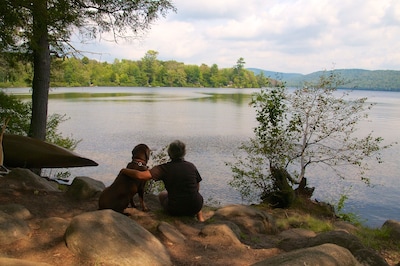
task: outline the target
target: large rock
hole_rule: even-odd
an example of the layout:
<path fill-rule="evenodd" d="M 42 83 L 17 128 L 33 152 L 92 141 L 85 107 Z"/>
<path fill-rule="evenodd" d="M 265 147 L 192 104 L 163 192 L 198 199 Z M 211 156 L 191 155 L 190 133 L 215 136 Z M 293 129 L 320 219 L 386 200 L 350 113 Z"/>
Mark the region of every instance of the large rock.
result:
<path fill-rule="evenodd" d="M 276 232 L 276 227 L 275 222 L 272 216 L 265 212 L 249 206 L 235 204 L 224 207 L 217 210 L 214 215 L 215 217 L 220 219 L 222 218 L 233 222 L 239 226 L 243 230 L 252 233 L 272 234 Z"/>
<path fill-rule="evenodd" d="M 386 220 L 382 227 L 384 228 L 385 227 L 389 229 L 390 231 L 390 237 L 394 239 L 395 240 L 400 240 L 400 222 L 395 220 Z"/>
<path fill-rule="evenodd" d="M 182 244 L 186 241 L 186 237 L 175 227 L 166 222 L 163 222 L 162 220 L 158 226 L 158 230 L 165 239 L 166 237 L 166 239 L 174 244 Z"/>
<path fill-rule="evenodd" d="M 72 183 L 68 189 L 66 193 L 71 197 L 79 200 L 88 199 L 93 197 L 99 194 L 105 189 L 105 185 L 100 181 L 84 176 L 77 176 L 79 177 L 75 177 Z"/>
<path fill-rule="evenodd" d="M 171 265 L 171 261 L 166 249 L 158 239 L 149 232 L 134 221 L 122 214 L 109 210 L 100 210 L 98 211 L 90 212 L 75 216 L 72 220 L 65 233 L 65 241 L 67 246 L 73 253 L 107 265 Z"/>
<path fill-rule="evenodd" d="M 240 246 L 242 244 L 238 237 L 227 224 L 211 224 L 207 225 L 201 230 L 200 235 L 214 240 L 216 240 L 212 242 L 219 244 L 217 245 L 226 245 L 230 246 L 234 245 L 238 245 Z"/>
<path fill-rule="evenodd" d="M 0 205 L 0 211 L 2 211 L 10 215 L 15 218 L 23 220 L 26 220 L 32 218 L 32 215 L 28 209 L 26 209 L 23 205 L 11 203 L 9 204 Z"/>
<path fill-rule="evenodd" d="M 281 232 L 278 236 L 282 238 L 283 239 L 298 239 L 311 238 L 316 236 L 317 234 L 313 231 L 305 229 L 299 228 L 293 228 Z"/>
<path fill-rule="evenodd" d="M 59 191 L 53 184 L 46 179 L 39 176 L 27 169 L 21 168 L 15 168 L 8 174 L 0 178 L 1 182 L 0 181 L 0 186 L 3 188 L 22 190 L 35 191 Z"/>
<path fill-rule="evenodd" d="M 349 250 L 339 246 L 332 244 L 324 244 L 322 245 L 308 248 L 300 249 L 293 251 L 281 254 L 276 256 L 257 263 L 253 264 L 253 266 L 261 266 L 265 265 L 272 266 L 302 266 L 307 265 L 330 266 L 352 266 L 361 265 L 354 257 Z"/>
<path fill-rule="evenodd" d="M 384 266 L 388 265 L 386 261 L 377 253 L 371 249 L 367 249 L 356 236 L 350 234 L 344 230 L 336 230 L 332 231 L 326 232 L 321 233 L 314 237 L 310 238 L 288 238 L 283 240 L 279 243 L 278 247 L 285 251 L 289 251 L 301 249 L 307 247 L 312 247 L 322 245 L 328 243 L 334 244 L 340 246 L 349 250 L 357 260 L 365 265 Z"/>
<path fill-rule="evenodd" d="M 18 240 L 26 238 L 30 232 L 31 231 L 27 223 L 23 220 L 14 217 L 2 211 L 0 211 L 0 242 L 2 245 L 5 244 L 9 244 L 14 242 Z"/>

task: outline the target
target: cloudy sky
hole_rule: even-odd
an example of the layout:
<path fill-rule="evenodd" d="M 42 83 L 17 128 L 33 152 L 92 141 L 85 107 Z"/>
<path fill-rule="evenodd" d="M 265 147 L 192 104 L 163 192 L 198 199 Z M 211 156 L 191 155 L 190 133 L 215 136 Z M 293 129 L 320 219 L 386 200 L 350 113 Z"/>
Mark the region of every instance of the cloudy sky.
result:
<path fill-rule="evenodd" d="M 140 60 L 149 49 L 159 52 L 158 60 L 174 60 L 188 64 L 217 64 L 219 68 L 232 67 L 240 57 L 244 58 L 247 68 L 252 67 L 279 72 L 291 72 L 307 74 L 315 71 L 348 68 L 359 68 L 371 70 L 382 69 L 400 70 L 400 0 L 240 0 L 173 0 L 177 13 L 170 12 L 166 18 L 162 18 L 155 23 L 145 37 L 141 41 L 113 43 L 104 40 L 80 47 L 82 50 L 95 52 L 91 54 L 86 54 L 89 58 L 111 62 L 116 58 L 121 59 Z"/>

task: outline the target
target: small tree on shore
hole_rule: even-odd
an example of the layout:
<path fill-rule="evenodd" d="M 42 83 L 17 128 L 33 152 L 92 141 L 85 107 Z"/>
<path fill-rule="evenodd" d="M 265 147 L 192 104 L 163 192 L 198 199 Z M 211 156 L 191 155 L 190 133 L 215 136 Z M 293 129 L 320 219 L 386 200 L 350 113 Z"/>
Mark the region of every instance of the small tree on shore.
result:
<path fill-rule="evenodd" d="M 333 71 L 321 76 L 317 84 L 307 84 L 290 94 L 285 86 L 264 89 L 254 95 L 251 104 L 255 109 L 258 126 L 254 129 L 255 137 L 240 146 L 241 155 L 235 155 L 236 161 L 229 164 L 233 173 L 233 178 L 228 184 L 238 190 L 244 199 L 251 200 L 262 200 L 279 207 L 287 207 L 292 203 L 295 197 L 295 192 L 311 197 L 313 189 L 306 187 L 306 170 L 313 165 L 322 165 L 330 169 L 340 178 L 346 178 L 349 168 L 355 169 L 358 177 L 367 184 L 371 183 L 366 173 L 370 168 L 369 163 L 373 158 L 378 164 L 382 162 L 380 151 L 392 145 L 382 145 L 383 139 L 379 137 L 374 137 L 370 131 L 363 137 L 358 137 L 357 124 L 368 117 L 367 110 L 371 109 L 373 105 L 366 102 L 368 98 L 352 99 L 348 98 L 350 92 L 344 91 L 340 94 L 337 88 L 344 83 Z"/>

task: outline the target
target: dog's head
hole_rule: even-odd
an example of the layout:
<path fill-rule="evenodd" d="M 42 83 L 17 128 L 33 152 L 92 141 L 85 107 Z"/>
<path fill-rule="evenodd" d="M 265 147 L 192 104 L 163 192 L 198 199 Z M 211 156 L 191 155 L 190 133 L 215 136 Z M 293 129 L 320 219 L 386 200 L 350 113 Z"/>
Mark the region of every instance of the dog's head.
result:
<path fill-rule="evenodd" d="M 140 159 L 146 162 L 147 163 L 150 157 L 150 148 L 145 144 L 139 144 L 133 148 L 132 153 L 132 159 Z"/>

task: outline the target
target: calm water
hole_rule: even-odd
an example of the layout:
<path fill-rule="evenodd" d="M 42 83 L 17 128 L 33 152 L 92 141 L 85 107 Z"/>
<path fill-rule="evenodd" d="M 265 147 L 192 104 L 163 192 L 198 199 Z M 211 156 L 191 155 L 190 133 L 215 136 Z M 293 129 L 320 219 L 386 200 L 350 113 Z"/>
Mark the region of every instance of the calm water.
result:
<path fill-rule="evenodd" d="M 186 159 L 196 164 L 203 178 L 201 185 L 201 192 L 208 203 L 243 203 L 239 194 L 227 185 L 231 177 L 231 169 L 224 164 L 233 158 L 233 154 L 242 142 L 253 136 L 253 129 L 256 125 L 254 110 L 248 105 L 250 94 L 257 89 L 215 89 L 181 88 L 58 88 L 52 90 L 49 105 L 49 113 L 66 114 L 70 119 L 62 124 L 60 128 L 63 133 L 82 140 L 75 151 L 99 163 L 98 167 L 75 168 L 70 170 L 74 176 L 85 175 L 100 180 L 106 185 L 110 185 L 121 168 L 129 162 L 131 149 L 137 144 L 145 143 L 155 150 L 159 150 L 176 138 L 185 142 L 188 148 Z M 387 219 L 400 219 L 400 168 L 398 161 L 400 154 L 400 144 L 384 153 L 384 164 L 377 165 L 371 172 L 371 180 L 374 186 L 369 188 L 355 177 L 345 181 L 330 177 L 330 173 L 322 170 L 309 171 L 309 184 L 316 187 L 314 197 L 335 204 L 344 192 L 349 195 L 345 211 L 356 213 L 368 226 L 379 227 Z M 351 94 L 354 98 L 365 97 L 377 104 L 370 113 L 371 123 L 361 125 L 361 130 L 373 130 L 377 136 L 382 136 L 388 142 L 400 141 L 400 92 L 356 91 Z M 21 93 L 22 90 L 9 90 L 10 93 Z"/>

